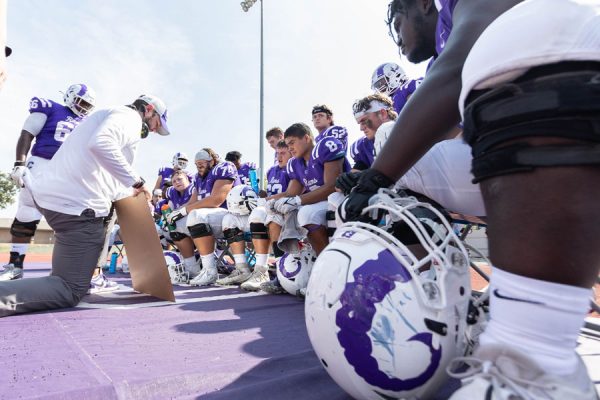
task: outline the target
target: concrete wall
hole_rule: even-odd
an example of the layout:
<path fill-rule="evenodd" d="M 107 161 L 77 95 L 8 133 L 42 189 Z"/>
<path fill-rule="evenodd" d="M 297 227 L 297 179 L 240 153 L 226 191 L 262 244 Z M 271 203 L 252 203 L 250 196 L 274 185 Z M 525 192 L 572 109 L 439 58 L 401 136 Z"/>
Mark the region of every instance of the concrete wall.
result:
<path fill-rule="evenodd" d="M 42 220 L 39 225 L 33 240 L 32 243 L 39 244 L 54 244 L 54 234 L 53 232 L 45 220 Z M 9 218 L 0 218 L 0 243 L 11 243 L 10 227 L 13 220 Z"/>

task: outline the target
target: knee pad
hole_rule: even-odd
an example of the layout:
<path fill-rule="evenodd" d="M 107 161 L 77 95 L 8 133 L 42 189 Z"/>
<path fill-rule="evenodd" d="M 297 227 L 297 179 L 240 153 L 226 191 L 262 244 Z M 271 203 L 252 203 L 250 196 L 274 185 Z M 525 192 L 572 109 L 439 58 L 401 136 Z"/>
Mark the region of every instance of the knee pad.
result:
<path fill-rule="evenodd" d="M 496 176 L 532 171 L 537 168 L 544 167 L 600 165 L 600 87 L 600 83 L 594 78 L 600 70 L 600 62 L 592 65 L 565 62 L 534 68 L 516 81 L 486 91 L 472 91 L 467 98 L 464 114 L 464 139 L 472 147 L 474 184 Z M 527 140 L 534 137 L 551 137 L 577 140 L 583 143 L 570 143 L 547 145 L 533 145 Z"/>
<path fill-rule="evenodd" d="M 260 223 L 250 223 L 250 230 L 252 239 L 264 239 L 268 240 L 269 238 L 267 227 L 264 224 Z"/>
<path fill-rule="evenodd" d="M 189 236 L 185 234 L 180 232 L 172 232 L 171 231 L 170 236 L 173 241 L 180 241 Z"/>
<path fill-rule="evenodd" d="M 239 228 L 235 227 L 236 228 L 232 228 L 223 230 L 223 233 L 224 237 L 228 244 L 230 244 L 238 242 L 243 242 L 244 240 L 244 233 Z"/>
<path fill-rule="evenodd" d="M 331 210 L 330 210 L 326 212 L 327 230 L 327 234 L 329 238 L 333 237 L 337 227 L 336 220 L 336 212 Z"/>
<path fill-rule="evenodd" d="M 40 220 L 37 220 L 29 222 L 22 222 L 15 218 L 10 228 L 10 232 L 12 236 L 22 238 L 33 237 L 35 233 Z"/>
<path fill-rule="evenodd" d="M 201 223 L 191 226 L 189 226 L 188 229 L 192 238 L 199 238 L 209 236 L 213 235 L 212 234 L 212 229 L 210 225 L 206 223 Z M 172 232 L 171 235 L 173 234 Z"/>

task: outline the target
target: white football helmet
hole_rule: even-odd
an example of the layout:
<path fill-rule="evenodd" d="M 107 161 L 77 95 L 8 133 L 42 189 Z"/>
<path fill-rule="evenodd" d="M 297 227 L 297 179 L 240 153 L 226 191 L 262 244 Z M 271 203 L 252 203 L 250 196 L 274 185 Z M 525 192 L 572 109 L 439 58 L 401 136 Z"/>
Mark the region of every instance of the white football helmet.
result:
<path fill-rule="evenodd" d="M 374 157 L 377 158 L 377 157 L 391 133 L 392 130 L 395 124 L 395 121 L 390 121 L 384 123 L 380 125 L 375 134 L 374 147 Z"/>
<path fill-rule="evenodd" d="M 187 284 L 190 278 L 188 273 L 185 268 L 183 258 L 181 254 L 176 251 L 165 250 L 163 253 L 167 265 L 168 271 L 172 284 L 180 284 L 182 283 Z"/>
<path fill-rule="evenodd" d="M 87 115 L 93 111 L 96 101 L 96 95 L 94 90 L 84 84 L 73 84 L 68 88 L 63 97 L 65 105 L 71 109 L 77 116 L 82 117 Z"/>
<path fill-rule="evenodd" d="M 398 64 L 392 63 L 384 63 L 376 68 L 372 76 L 372 90 L 386 95 L 392 97 L 395 93 L 403 84 L 409 80 L 409 78 Z"/>
<path fill-rule="evenodd" d="M 179 152 L 177 152 L 173 157 L 172 162 L 173 168 L 176 169 L 184 169 L 187 167 L 188 163 L 188 157 L 185 153 Z"/>
<path fill-rule="evenodd" d="M 446 367 L 453 358 L 464 355 L 467 341 L 465 337 L 468 307 L 471 293 L 468 255 L 460 241 L 442 215 L 428 204 L 418 202 L 413 198 L 401 198 L 389 191 L 383 189 L 363 212 L 384 215 L 379 226 L 358 222 L 345 223 L 337 229 L 332 242 L 328 245 L 315 262 L 307 290 L 305 312 L 307 329 L 313 348 L 330 376 L 351 396 L 358 399 L 377 399 L 388 398 L 421 399 L 432 397 L 447 379 Z M 398 231 L 391 226 L 403 222 L 414 234 L 427 253 L 423 258 L 416 257 L 411 250 L 388 231 Z M 418 216 L 433 212 L 443 222 L 425 223 Z"/>
<path fill-rule="evenodd" d="M 291 254 L 287 253 L 278 260 L 276 272 L 279 282 L 284 289 L 290 294 L 297 296 L 301 294 L 300 290 L 307 287 L 312 268 L 316 258 L 316 254 L 311 246 L 305 246 L 296 254 Z"/>
<path fill-rule="evenodd" d="M 228 194 L 226 199 L 228 212 L 238 215 L 249 215 L 257 206 L 258 196 L 254 190 L 249 186 L 243 185 L 239 185 L 232 188 Z"/>

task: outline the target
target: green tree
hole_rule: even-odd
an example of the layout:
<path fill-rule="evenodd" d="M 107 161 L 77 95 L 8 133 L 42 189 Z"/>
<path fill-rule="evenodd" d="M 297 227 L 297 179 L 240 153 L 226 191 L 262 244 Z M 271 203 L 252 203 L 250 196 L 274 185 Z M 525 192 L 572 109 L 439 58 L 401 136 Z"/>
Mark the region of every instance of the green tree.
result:
<path fill-rule="evenodd" d="M 0 171 L 0 209 L 3 209 L 13 203 L 14 199 L 17 192 L 17 187 L 12 180 L 8 174 Z"/>

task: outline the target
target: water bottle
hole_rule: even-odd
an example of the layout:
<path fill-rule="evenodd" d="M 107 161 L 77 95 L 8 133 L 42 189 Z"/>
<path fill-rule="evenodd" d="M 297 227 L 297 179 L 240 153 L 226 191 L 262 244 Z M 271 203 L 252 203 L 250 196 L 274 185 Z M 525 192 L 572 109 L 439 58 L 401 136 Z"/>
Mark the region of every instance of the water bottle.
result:
<path fill-rule="evenodd" d="M 174 224 L 168 224 L 167 219 L 167 215 L 171 213 L 172 211 L 168 204 L 164 204 L 161 208 L 161 212 L 163 216 L 164 222 L 170 232 L 175 231 L 176 229 L 176 225 Z"/>
<path fill-rule="evenodd" d="M 259 190 L 257 177 L 257 173 L 255 169 L 251 169 L 249 172 L 249 176 L 251 184 L 251 186 L 255 192 L 256 193 L 258 194 Z"/>
<path fill-rule="evenodd" d="M 109 273 L 111 274 L 115 274 L 116 272 L 116 268 L 118 256 L 118 253 L 114 252 L 111 254 L 111 258 L 109 268 Z"/>

